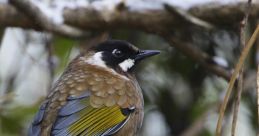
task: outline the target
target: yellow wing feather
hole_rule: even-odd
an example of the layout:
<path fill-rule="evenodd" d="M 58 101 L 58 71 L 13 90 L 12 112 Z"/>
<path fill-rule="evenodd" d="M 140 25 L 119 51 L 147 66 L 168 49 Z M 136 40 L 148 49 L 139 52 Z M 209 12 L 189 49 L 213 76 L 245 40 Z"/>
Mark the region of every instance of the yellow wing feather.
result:
<path fill-rule="evenodd" d="M 110 107 L 94 108 L 93 107 L 89 105 L 89 106 L 78 113 L 79 114 L 77 115 L 81 117 L 74 123 L 70 126 L 69 125 L 68 131 L 70 135 L 82 135 L 91 136 L 101 134 L 113 127 L 124 121 L 127 117 L 128 116 L 123 115 L 120 109 L 120 107 L 115 105 Z"/>

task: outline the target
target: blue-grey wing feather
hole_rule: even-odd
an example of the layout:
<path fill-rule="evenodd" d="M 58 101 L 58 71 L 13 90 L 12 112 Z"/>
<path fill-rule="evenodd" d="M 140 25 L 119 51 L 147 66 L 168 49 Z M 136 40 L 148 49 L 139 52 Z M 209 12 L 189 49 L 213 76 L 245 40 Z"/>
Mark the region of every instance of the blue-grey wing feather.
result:
<path fill-rule="evenodd" d="M 76 113 L 86 108 L 88 106 L 83 103 L 84 100 L 86 99 L 83 99 L 90 96 L 90 94 L 87 90 L 85 93 L 79 96 L 75 97 L 71 96 L 67 98 L 67 102 L 59 111 L 57 119 L 52 129 L 52 135 L 55 136 L 63 136 L 68 135 L 67 127 L 68 129 L 68 127 L 79 119 L 79 117 Z"/>
<path fill-rule="evenodd" d="M 85 108 L 86 106 L 87 105 L 80 104 L 80 100 L 69 100 L 66 105 L 61 108 L 59 112 L 59 116 L 67 116 L 79 111 Z"/>
<path fill-rule="evenodd" d="M 74 108 L 70 107 L 72 108 L 68 108 L 61 110 L 63 111 L 61 115 L 59 114 L 54 126 L 53 127 L 54 131 L 56 129 L 61 129 L 67 127 L 79 119 L 79 117 L 75 114 L 73 114 L 82 110 L 82 109 L 86 107 L 87 106 L 85 106 L 81 104 L 80 105 L 80 100 L 72 100 L 77 102 L 75 102 Z M 67 109 L 68 111 L 65 110 Z"/>
<path fill-rule="evenodd" d="M 42 103 L 40 107 L 38 112 L 34 118 L 34 119 L 29 129 L 28 136 L 39 136 L 40 134 L 40 129 L 41 129 L 39 124 L 42 122 L 46 108 L 47 103 L 46 101 Z"/>

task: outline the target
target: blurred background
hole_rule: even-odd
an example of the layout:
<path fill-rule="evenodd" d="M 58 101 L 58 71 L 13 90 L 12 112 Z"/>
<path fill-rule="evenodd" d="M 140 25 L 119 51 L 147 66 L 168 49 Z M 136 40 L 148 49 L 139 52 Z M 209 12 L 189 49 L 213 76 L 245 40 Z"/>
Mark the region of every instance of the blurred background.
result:
<path fill-rule="evenodd" d="M 142 49 L 154 49 L 161 50 L 161 54 L 146 61 L 140 64 L 137 69 L 136 74 L 144 93 L 145 103 L 145 117 L 143 126 L 140 136 L 210 136 L 215 135 L 215 130 L 218 117 L 219 107 L 224 97 L 230 76 L 243 48 L 240 39 L 240 24 L 244 14 L 242 11 L 242 17 L 238 17 L 241 11 L 237 12 L 233 9 L 233 14 L 237 14 L 237 21 L 230 23 L 226 21 L 228 18 L 224 17 L 213 24 L 215 28 L 209 29 L 195 25 L 185 25 L 185 27 L 170 30 L 171 34 L 176 39 L 172 44 L 168 38 L 162 36 L 163 34 L 144 31 L 140 29 L 127 29 L 123 28 L 115 29 L 110 29 L 104 32 L 91 32 L 84 38 L 71 38 L 50 32 L 44 32 L 40 30 L 22 27 L 14 27 L 12 23 L 0 25 L 0 136 L 12 136 L 25 135 L 34 115 L 37 111 L 40 104 L 44 99 L 51 87 L 63 72 L 69 62 L 89 46 L 97 44 L 106 39 L 119 39 L 128 41 Z M 257 120 L 256 75 L 256 70 L 259 59 L 258 49 L 259 46 L 258 41 L 251 51 L 245 65 L 242 99 L 240 103 L 236 132 L 236 136 L 255 136 L 258 130 Z M 223 135 L 230 136 L 233 111 L 234 98 L 237 89 L 234 87 L 234 93 L 231 97 L 228 105 L 223 124 Z M 245 29 L 246 39 L 250 37 L 258 21 L 259 14 L 256 9 L 248 22 Z M 182 47 L 185 45 L 189 45 L 208 55 L 206 59 L 193 57 L 179 48 L 178 43 Z M 182 3 L 186 2 L 182 8 L 188 11 L 186 8 L 196 6 L 203 2 L 192 4 L 189 0 L 179 1 L 179 8 Z M 220 74 L 210 69 L 215 66 L 220 67 L 222 71 L 229 74 Z M 0 14 L 4 12 L 1 8 L 7 5 L 7 1 L 2 0 L 0 3 Z M 225 6 L 232 5 L 239 7 L 239 2 L 231 1 L 231 4 L 225 2 Z M 205 4 L 219 2 L 218 1 L 203 1 Z M 241 1 L 244 7 L 247 1 Z M 0 17 L 0 23 L 5 21 Z M 257 3 L 253 8 L 258 9 Z M 89 3 L 95 1 L 89 0 Z M 104 0 L 108 6 L 107 0 Z M 210 6 L 204 6 L 205 9 Z M 148 2 L 143 0 L 142 3 Z M 189 6 L 185 4 L 189 2 Z M 172 29 L 168 27 L 165 29 Z"/>

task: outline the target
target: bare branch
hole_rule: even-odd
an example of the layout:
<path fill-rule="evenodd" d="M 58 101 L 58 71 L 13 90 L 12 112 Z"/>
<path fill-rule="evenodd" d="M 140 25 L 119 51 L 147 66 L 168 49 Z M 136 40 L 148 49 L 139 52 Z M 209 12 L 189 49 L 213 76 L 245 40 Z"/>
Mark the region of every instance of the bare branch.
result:
<path fill-rule="evenodd" d="M 177 17 L 181 20 L 186 21 L 186 23 L 190 24 L 190 23 L 197 26 L 203 27 L 207 29 L 212 29 L 216 27 L 211 24 L 194 16 L 193 16 L 187 12 L 181 9 L 172 7 L 171 5 L 167 4 L 163 5 L 165 6 L 165 10 L 166 8 L 173 16 Z"/>
<path fill-rule="evenodd" d="M 237 92 L 234 103 L 234 107 L 233 118 L 232 122 L 231 135 L 233 136 L 237 135 L 235 133 L 237 121 L 238 117 L 239 107 L 241 99 L 243 88 L 243 73 L 244 69 L 242 64 L 241 69 L 239 75 L 238 81 L 238 85 Z M 248 2 L 245 15 L 243 19 L 240 24 L 240 48 L 244 48 L 246 42 L 245 35 L 245 30 L 247 23 L 250 11 L 251 11 L 251 6 L 252 0 L 248 0 Z"/>
<path fill-rule="evenodd" d="M 74 26 L 78 28 L 82 28 L 90 30 L 106 30 L 116 28 L 133 28 L 147 31 L 152 28 L 149 26 L 156 27 L 153 29 L 165 29 L 169 30 L 176 29 L 183 26 L 183 20 L 179 20 L 179 18 L 169 13 L 164 9 L 159 9 L 138 11 L 123 9 L 119 12 L 115 10 L 115 11 L 108 14 L 106 10 L 97 10 L 90 6 L 83 8 L 84 7 L 74 9 L 66 8 L 63 13 L 64 20 L 66 24 Z M 233 27 L 233 24 L 238 24 L 235 22 L 240 22 L 245 14 L 245 3 L 237 3 L 239 4 L 228 5 L 210 4 L 199 6 L 193 7 L 186 11 L 187 14 L 200 19 L 206 22 L 208 22 L 217 26 L 222 25 L 230 27 Z M 35 23 L 32 23 L 30 19 L 6 4 L 0 4 L 0 26 L 17 26 L 29 28 L 35 28 Z M 251 11 L 250 18 L 259 18 L 259 4 L 257 3 L 251 6 Z M 53 27 L 48 25 L 49 29 L 48 31 L 58 29 Z M 22 9 L 31 11 L 31 9 L 23 6 Z M 14 20 L 15 17 L 19 17 L 19 21 Z M 25 3 L 27 2 L 20 1 L 17 3 Z M 31 12 L 33 13 L 28 14 L 35 14 L 35 12 Z M 55 31 L 61 31 L 60 29 Z M 18 1 L 16 0 L 10 0 L 13 1 Z M 41 19 L 35 19 L 38 20 L 43 20 Z"/>
<path fill-rule="evenodd" d="M 210 71 L 210 72 L 214 73 L 219 76 L 225 78 L 223 79 L 229 80 L 231 75 L 230 71 L 228 71 L 224 68 L 214 63 L 210 56 L 206 53 L 202 51 L 198 48 L 194 46 L 189 43 L 183 42 L 185 41 L 180 41 L 176 39 L 173 37 L 169 37 L 166 35 L 161 36 L 163 37 L 167 40 L 169 44 L 177 49 L 187 56 L 191 58 L 199 63 L 204 67 Z"/>
<path fill-rule="evenodd" d="M 231 24 L 233 27 L 233 24 L 239 25 L 239 22 L 244 19 L 243 18 L 246 12 L 247 8 L 246 9 L 247 5 L 248 4 L 245 2 L 240 3 L 236 3 L 232 5 L 222 5 L 214 3 L 214 4 L 202 6 L 199 6 L 191 8 L 189 11 L 192 15 L 203 20 L 219 26 L 219 25 L 231 27 Z M 252 4 L 251 3 L 250 11 L 250 18 L 258 18 L 259 16 L 259 3 L 257 2 Z"/>
<path fill-rule="evenodd" d="M 169 30 L 178 29 L 186 26 L 185 24 L 186 20 L 179 20 L 179 14 L 175 16 L 168 12 L 169 11 L 164 9 L 156 10 L 148 10 L 140 11 L 128 10 L 124 10 L 120 12 L 113 12 L 108 15 L 105 11 L 98 11 L 93 8 L 84 8 L 70 9 L 68 8 L 64 10 L 64 19 L 66 23 L 75 26 L 82 28 L 89 29 L 110 29 L 115 28 L 128 27 L 137 29 L 141 29 L 149 32 L 152 28 L 157 30 L 164 29 Z M 191 9 L 185 12 L 188 14 L 205 21 L 215 25 L 226 25 L 232 27 L 236 22 L 240 22 L 244 16 L 245 10 L 243 9 L 244 3 L 240 3 L 235 5 L 229 5 L 225 6 L 213 5 L 210 4 L 191 8 Z M 259 17 L 259 5 L 254 4 L 251 8 L 251 17 Z M 207 9 L 201 11 L 202 9 Z"/>
<path fill-rule="evenodd" d="M 67 25 L 61 24 L 56 24 L 50 20 L 47 16 L 44 15 L 38 7 L 34 5 L 28 0 L 9 0 L 9 3 L 16 7 L 17 9 L 25 14 L 36 22 L 36 24 L 40 24 L 38 25 L 45 29 L 44 30 L 60 34 L 61 35 L 65 35 L 71 37 L 79 37 L 84 35 L 85 33 L 78 29 L 71 27 Z M 18 22 L 17 19 L 16 21 Z"/>
<path fill-rule="evenodd" d="M 238 117 L 239 107 L 241 99 L 242 92 L 243 88 L 243 68 L 241 68 L 240 73 L 239 79 L 238 80 L 238 84 L 237 91 L 234 102 L 234 109 L 233 114 L 232 125 L 231 132 L 231 136 L 235 136 L 236 135 L 235 133 L 237 121 Z"/>
<path fill-rule="evenodd" d="M 14 7 L 8 4 L 0 4 L 0 26 L 4 27 L 8 27 L 8 26 L 12 27 L 16 27 L 29 28 L 37 30 L 41 30 L 40 26 L 32 21 L 22 13 L 18 12 Z M 20 21 L 17 21 L 18 20 Z"/>

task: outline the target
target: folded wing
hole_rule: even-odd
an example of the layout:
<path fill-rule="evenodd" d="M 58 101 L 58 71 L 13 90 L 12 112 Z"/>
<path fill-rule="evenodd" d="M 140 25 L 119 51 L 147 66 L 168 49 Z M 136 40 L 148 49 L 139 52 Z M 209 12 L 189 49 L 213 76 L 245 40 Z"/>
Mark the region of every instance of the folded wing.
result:
<path fill-rule="evenodd" d="M 129 115 L 124 115 L 120 107 L 116 105 L 109 107 L 104 106 L 100 108 L 95 108 L 90 105 L 90 99 L 89 94 L 85 94 L 78 97 L 70 97 L 66 100 L 68 100 L 67 104 L 60 109 L 58 115 L 57 119 L 53 127 L 52 131 L 52 135 L 55 136 L 69 136 L 86 135 L 93 136 L 91 135 L 98 136 L 111 135 L 115 133 L 122 127 L 123 127 L 129 118 Z"/>

